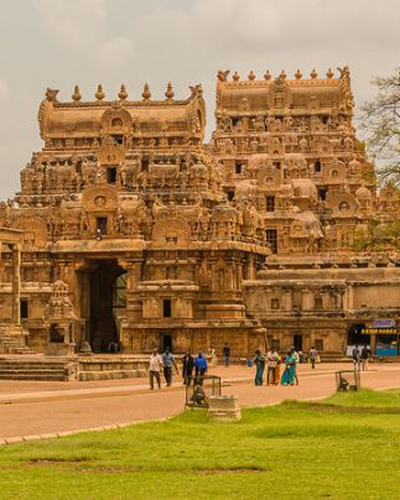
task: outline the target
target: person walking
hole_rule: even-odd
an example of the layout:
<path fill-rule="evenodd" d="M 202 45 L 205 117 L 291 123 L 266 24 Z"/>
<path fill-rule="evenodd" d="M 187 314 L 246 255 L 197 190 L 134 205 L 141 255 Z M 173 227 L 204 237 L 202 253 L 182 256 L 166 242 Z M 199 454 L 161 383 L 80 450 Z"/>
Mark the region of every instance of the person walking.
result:
<path fill-rule="evenodd" d="M 275 348 L 272 348 L 267 354 L 267 385 L 269 386 L 270 384 L 275 385 L 277 385 L 277 379 L 280 380 L 277 376 L 279 357 L 279 356 Z"/>
<path fill-rule="evenodd" d="M 309 352 L 308 357 L 311 363 L 312 370 L 313 369 L 315 369 L 315 365 L 318 357 L 318 351 L 314 348 L 316 347 L 312 346 Z"/>
<path fill-rule="evenodd" d="M 225 343 L 223 349 L 223 358 L 225 367 L 227 367 L 229 366 L 230 358 L 230 348 L 228 344 L 229 343 Z"/>
<path fill-rule="evenodd" d="M 353 347 L 352 355 L 354 367 L 354 369 L 359 371 L 360 369 L 360 350 L 358 345 L 355 345 L 354 349 Z"/>
<path fill-rule="evenodd" d="M 361 351 L 362 369 L 364 371 L 368 371 L 368 363 L 370 355 L 370 350 L 368 346 L 366 344 Z"/>
<path fill-rule="evenodd" d="M 295 381 L 295 365 L 296 361 L 294 355 L 293 357 L 292 351 L 289 351 L 284 361 L 285 367 L 285 369 L 282 375 L 281 380 L 281 384 L 284 386 L 290 385 L 294 385 Z"/>
<path fill-rule="evenodd" d="M 207 360 L 206 359 L 201 351 L 200 351 L 198 355 L 195 359 L 194 361 L 196 385 L 202 385 L 203 383 L 203 378 L 208 368 Z"/>
<path fill-rule="evenodd" d="M 265 358 L 262 354 L 260 350 L 259 349 L 254 353 L 256 354 L 254 358 L 253 357 L 253 361 L 256 366 L 255 385 L 258 386 L 262 386 L 263 384 L 264 378 L 265 362 Z"/>
<path fill-rule="evenodd" d="M 175 367 L 177 375 L 179 373 L 175 359 L 169 348 L 167 347 L 162 357 L 163 364 L 164 370 L 164 375 L 166 383 L 168 387 L 171 386 L 172 380 L 172 368 Z"/>
<path fill-rule="evenodd" d="M 158 353 L 157 349 L 154 349 L 151 355 L 150 354 L 149 366 L 150 388 L 152 390 L 154 390 L 154 380 L 155 378 L 159 389 L 161 388 L 161 378 L 160 373 L 163 366 L 163 362 L 161 357 Z"/>
<path fill-rule="evenodd" d="M 299 381 L 297 371 L 298 364 L 300 363 L 300 356 L 299 354 L 293 346 L 291 350 L 292 354 L 292 355 L 295 359 L 294 371 L 294 375 L 296 383 L 296 385 L 299 385 Z"/>
<path fill-rule="evenodd" d="M 190 386 L 192 376 L 194 365 L 194 359 L 191 354 L 190 350 L 188 349 L 186 353 L 183 357 L 182 359 L 183 363 L 182 373 L 183 381 L 184 385 Z"/>

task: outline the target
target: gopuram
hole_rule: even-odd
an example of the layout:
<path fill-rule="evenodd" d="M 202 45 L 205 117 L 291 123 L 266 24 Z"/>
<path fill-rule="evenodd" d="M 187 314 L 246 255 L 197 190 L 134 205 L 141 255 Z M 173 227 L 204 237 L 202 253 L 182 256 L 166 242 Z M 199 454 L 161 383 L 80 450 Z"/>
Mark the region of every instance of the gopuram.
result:
<path fill-rule="evenodd" d="M 140 100 L 130 100 L 123 84 L 116 99 L 108 100 L 100 84 L 93 100 L 84 102 L 77 85 L 69 102 L 59 101 L 58 91 L 49 89 L 39 108 L 38 121 L 44 145 L 21 172 L 21 191 L 0 207 L 0 226 L 22 230 L 19 305 L 16 313 L 15 251 L 3 251 L 1 258 L 0 332 L 10 324 L 20 325 L 32 353 L 69 354 L 81 352 L 139 354 L 170 347 L 177 353 L 214 348 L 220 354 L 224 343 L 229 342 L 234 358 L 246 357 L 273 344 L 282 350 L 294 345 L 305 352 L 314 344 L 323 355 L 344 355 L 347 345 L 369 343 L 375 351 L 381 344 L 394 350 L 399 312 L 400 260 L 390 228 L 399 212 L 399 193 L 391 184 L 378 191 L 373 165 L 367 160 L 363 144 L 356 139 L 353 123 L 353 98 L 347 66 L 336 77 L 330 69 L 323 79 L 314 71 L 305 79 L 298 69 L 292 80 L 283 72 L 275 78 L 268 72 L 259 80 L 252 71 L 246 79 L 221 71 L 217 75 L 216 104 L 216 126 L 209 144 L 204 143 L 206 112 L 201 85 L 190 87 L 190 97 L 178 101 L 169 82 L 164 99 L 154 100 L 146 83 Z"/>

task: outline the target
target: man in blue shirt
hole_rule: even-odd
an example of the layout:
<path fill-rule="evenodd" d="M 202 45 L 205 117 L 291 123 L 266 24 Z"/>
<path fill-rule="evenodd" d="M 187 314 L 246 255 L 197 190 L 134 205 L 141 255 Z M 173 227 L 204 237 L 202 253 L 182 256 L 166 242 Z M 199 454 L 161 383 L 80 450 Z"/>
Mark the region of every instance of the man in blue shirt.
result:
<path fill-rule="evenodd" d="M 164 353 L 162 357 L 164 371 L 164 375 L 166 382 L 167 386 L 171 386 L 172 380 L 172 367 L 174 366 L 176 370 L 177 374 L 178 373 L 178 369 L 173 355 L 170 351 L 169 348 L 166 348 Z"/>
<path fill-rule="evenodd" d="M 204 357 L 202 352 L 200 351 L 198 356 L 196 357 L 194 362 L 195 370 L 195 374 L 197 381 L 200 386 L 203 382 L 203 378 L 206 372 L 208 367 L 206 358 Z"/>

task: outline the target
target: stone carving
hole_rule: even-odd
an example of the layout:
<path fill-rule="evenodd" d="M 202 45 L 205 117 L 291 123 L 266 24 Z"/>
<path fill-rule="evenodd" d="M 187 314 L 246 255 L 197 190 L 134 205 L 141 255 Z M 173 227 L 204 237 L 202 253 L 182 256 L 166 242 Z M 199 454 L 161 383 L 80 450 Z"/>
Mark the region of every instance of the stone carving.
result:
<path fill-rule="evenodd" d="M 202 85 L 192 85 L 187 99 L 178 99 L 170 83 L 160 99 L 152 96 L 147 82 L 139 99 L 132 100 L 123 84 L 116 96 L 107 101 L 102 86 L 98 86 L 94 101 L 83 102 L 80 88 L 76 86 L 69 102 L 59 100 L 57 90 L 48 89 L 39 109 L 38 117 L 43 146 L 21 170 L 21 191 L 0 206 L 0 225 L 23 229 L 21 279 L 34 317 L 25 319 L 34 345 L 46 353 L 36 319 L 44 316 L 47 327 L 58 324 L 56 335 L 75 337 L 80 348 L 86 341 L 94 352 L 123 349 L 128 353 L 139 353 L 171 343 L 178 350 L 213 347 L 218 351 L 228 339 L 236 357 L 251 354 L 250 350 L 266 343 L 263 326 L 267 325 L 288 348 L 293 342 L 292 332 L 298 328 L 309 340 L 317 335 L 302 323 L 302 314 L 317 314 L 314 302 L 324 305 L 335 322 L 356 292 L 342 291 L 343 283 L 321 288 L 317 281 L 327 269 L 357 268 L 398 264 L 397 235 L 387 238 L 399 211 L 400 194 L 391 184 L 377 192 L 373 166 L 358 145 L 352 120 L 353 106 L 349 68 L 344 67 L 336 79 L 330 69 L 324 79 L 313 70 L 309 77 L 298 70 L 292 80 L 284 70 L 274 79 L 268 71 L 260 81 L 252 70 L 243 81 L 237 72 L 221 71 L 217 72 L 216 127 L 209 144 L 203 144 L 206 119 Z M 372 235 L 380 246 L 364 256 L 357 249 Z M 14 279 L 12 259 L 5 251 L 3 281 Z M 284 315 L 290 328 L 268 323 L 268 315 Z M 5 316 L 12 316 L 6 297 L 4 301 Z M 277 284 L 287 268 L 288 278 Z M 271 311 L 272 299 L 280 306 Z M 289 277 L 299 271 L 296 279 Z"/>

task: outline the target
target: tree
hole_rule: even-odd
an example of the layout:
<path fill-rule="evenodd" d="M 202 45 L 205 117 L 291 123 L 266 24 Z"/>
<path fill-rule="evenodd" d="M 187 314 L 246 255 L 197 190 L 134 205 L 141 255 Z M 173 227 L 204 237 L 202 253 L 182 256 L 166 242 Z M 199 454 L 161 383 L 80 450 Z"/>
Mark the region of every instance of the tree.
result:
<path fill-rule="evenodd" d="M 372 82 L 378 87 L 378 92 L 375 98 L 363 105 L 361 113 L 361 127 L 365 133 L 368 147 L 370 153 L 373 158 L 378 161 L 377 173 L 378 179 L 381 183 L 391 182 L 400 188 L 400 67 L 393 74 L 387 77 L 378 77 Z"/>

